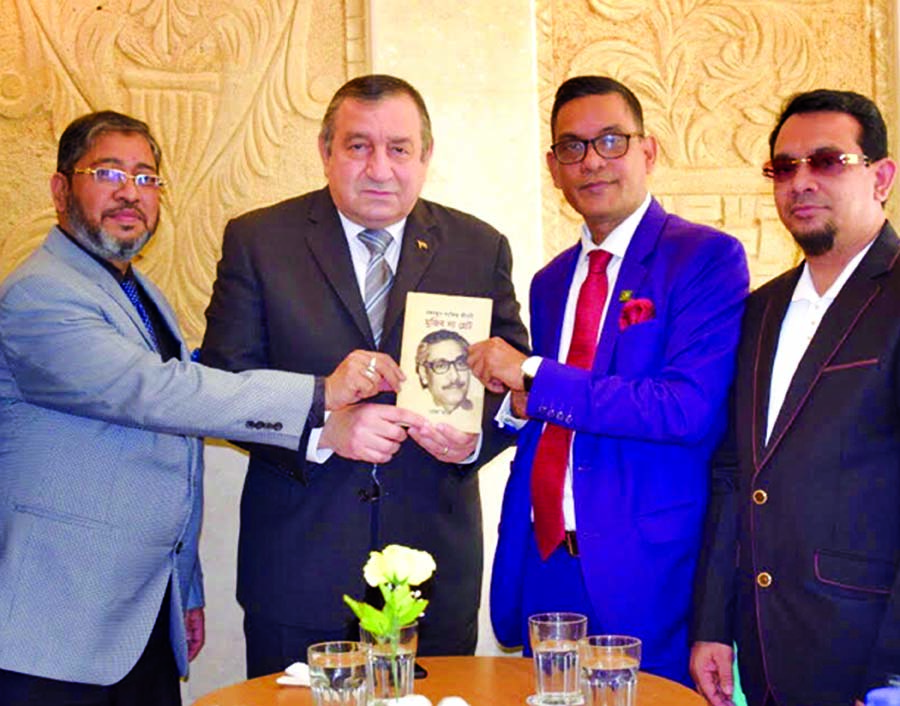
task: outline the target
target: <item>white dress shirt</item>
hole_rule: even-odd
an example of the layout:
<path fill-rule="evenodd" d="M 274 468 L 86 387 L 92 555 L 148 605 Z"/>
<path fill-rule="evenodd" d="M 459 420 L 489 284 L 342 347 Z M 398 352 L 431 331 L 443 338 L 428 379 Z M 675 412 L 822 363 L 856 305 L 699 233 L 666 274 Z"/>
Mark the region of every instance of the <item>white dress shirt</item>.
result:
<path fill-rule="evenodd" d="M 599 340 L 624 257 L 637 228 L 651 203 L 651 197 L 648 193 L 641 205 L 608 234 L 601 245 L 596 245 L 586 224 L 581 225 L 581 248 L 567 297 L 564 317 L 561 329 L 558 361 L 565 363 L 570 347 L 580 289 L 586 278 L 589 270 L 589 253 L 600 248 L 610 253 L 612 257 L 607 267 L 608 293 L 598 329 Z M 570 444 L 563 495 L 563 513 L 566 530 L 575 530 L 576 526 L 574 499 L 572 484 L 572 448 Z M 518 419 L 512 414 L 510 399 L 508 394 L 495 418 L 499 424 L 519 428 L 525 425 L 525 420 Z M 533 356 L 526 361 L 524 368 L 533 374 L 537 374 L 541 358 Z"/>
<path fill-rule="evenodd" d="M 365 299 L 365 284 L 366 272 L 371 254 L 364 242 L 358 238 L 358 234 L 365 230 L 364 226 L 354 223 L 338 210 L 339 216 L 348 245 L 354 270 L 361 296 Z M 387 231 L 391 237 L 391 241 L 385 251 L 384 258 L 392 273 L 396 273 L 401 251 L 402 238 L 405 229 L 406 217 L 396 223 L 390 225 L 383 229 Z M 313 463 L 325 463 L 334 452 L 330 449 L 318 449 L 323 427 L 318 427 L 311 430 L 307 447 L 306 460 Z M 331 412 L 325 411 L 326 421 Z"/>
<path fill-rule="evenodd" d="M 826 292 L 821 296 L 816 292 L 809 270 L 808 262 L 804 265 L 781 326 L 771 377 L 767 415 L 766 444 L 768 442 L 790 384 L 799 364 L 828 309 L 871 246 L 871 242 L 850 260 Z"/>

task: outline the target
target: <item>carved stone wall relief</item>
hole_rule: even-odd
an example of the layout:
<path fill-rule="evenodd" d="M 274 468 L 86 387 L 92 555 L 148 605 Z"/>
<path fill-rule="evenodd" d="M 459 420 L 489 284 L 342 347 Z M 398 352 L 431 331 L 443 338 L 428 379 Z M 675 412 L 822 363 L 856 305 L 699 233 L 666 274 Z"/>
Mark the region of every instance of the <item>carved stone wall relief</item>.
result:
<path fill-rule="evenodd" d="M 14 157 L 3 156 L 0 199 L 11 208 L 0 220 L 0 278 L 38 244 L 56 217 L 49 205 L 46 183 L 55 166 L 55 142 L 70 120 L 88 111 L 110 108 L 147 120 L 163 148 L 162 172 L 170 184 L 165 194 L 161 224 L 140 265 L 166 292 L 176 306 L 189 341 L 197 343 L 204 327 L 202 314 L 209 297 L 224 224 L 228 218 L 260 204 L 313 188 L 323 182 L 314 140 L 325 103 L 350 72 L 365 70 L 364 0 L 254 0 L 30 0 L 2 0 L 3 52 L 0 56 L 0 135 Z M 24 200 L 19 189 L 28 184 Z"/>
<path fill-rule="evenodd" d="M 783 100 L 794 92 L 819 87 L 850 89 L 875 97 L 891 126 L 895 125 L 895 97 L 891 61 L 894 51 L 892 5 L 882 0 L 584 0 L 538 0 L 539 64 L 545 147 L 549 144 L 549 113 L 556 87 L 569 76 L 588 73 L 614 76 L 634 90 L 643 104 L 647 130 L 658 138 L 662 153 L 650 187 L 665 206 L 687 218 L 717 226 L 740 238 L 748 251 L 755 286 L 797 261 L 799 253 L 780 224 L 772 202 L 770 186 L 759 173 L 768 154 L 767 139 Z M 546 176 L 544 230 L 548 256 L 571 244 L 573 229 L 565 223 L 579 221 Z"/>

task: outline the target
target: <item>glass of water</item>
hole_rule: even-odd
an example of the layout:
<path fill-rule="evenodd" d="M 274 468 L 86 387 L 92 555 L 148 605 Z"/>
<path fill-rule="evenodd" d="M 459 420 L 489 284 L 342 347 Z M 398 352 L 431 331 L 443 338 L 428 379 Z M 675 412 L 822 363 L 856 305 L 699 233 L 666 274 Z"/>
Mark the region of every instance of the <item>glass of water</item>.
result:
<path fill-rule="evenodd" d="M 583 703 L 578 683 L 579 668 L 578 641 L 587 635 L 587 617 L 578 613 L 555 612 L 529 616 L 529 635 L 534 661 L 536 694 L 526 699 L 531 706 L 572 706 Z"/>
<path fill-rule="evenodd" d="M 315 706 L 366 706 L 368 697 L 366 670 L 369 646 L 359 642 L 343 641 L 314 644 L 308 648 L 308 662 L 310 674 L 310 683 Z"/>
<path fill-rule="evenodd" d="M 597 635 L 587 637 L 579 641 L 579 650 L 581 677 L 580 682 L 585 706 L 636 706 L 637 678 L 641 656 L 641 642 L 638 638 L 619 635 Z"/>

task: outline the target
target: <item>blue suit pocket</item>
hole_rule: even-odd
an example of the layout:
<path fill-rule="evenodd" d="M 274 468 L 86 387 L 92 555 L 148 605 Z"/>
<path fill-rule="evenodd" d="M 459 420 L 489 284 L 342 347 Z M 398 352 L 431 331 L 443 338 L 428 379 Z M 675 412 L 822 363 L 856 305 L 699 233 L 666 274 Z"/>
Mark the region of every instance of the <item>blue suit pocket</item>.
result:
<path fill-rule="evenodd" d="M 862 593 L 886 595 L 890 593 L 898 568 L 894 562 L 842 552 L 820 549 L 815 552 L 814 557 L 815 576 L 818 581 L 824 584 Z"/>
<path fill-rule="evenodd" d="M 699 536 L 702 522 L 702 507 L 700 503 L 691 501 L 653 510 L 654 511 L 639 515 L 637 519 L 637 525 L 642 538 L 646 541 L 652 543 L 661 543 L 691 539 Z"/>
<path fill-rule="evenodd" d="M 104 528 L 109 527 L 108 523 L 96 519 L 70 513 L 58 511 L 52 508 L 40 506 L 15 503 L 13 505 L 14 511 L 24 514 L 32 515 L 43 519 L 47 519 L 65 524 L 75 525 L 92 528 Z"/>
<path fill-rule="evenodd" d="M 658 318 L 649 321 L 633 324 L 620 333 L 617 337 L 614 362 L 614 372 L 625 377 L 632 377 L 658 370 L 662 353 L 664 340 L 664 326 Z"/>

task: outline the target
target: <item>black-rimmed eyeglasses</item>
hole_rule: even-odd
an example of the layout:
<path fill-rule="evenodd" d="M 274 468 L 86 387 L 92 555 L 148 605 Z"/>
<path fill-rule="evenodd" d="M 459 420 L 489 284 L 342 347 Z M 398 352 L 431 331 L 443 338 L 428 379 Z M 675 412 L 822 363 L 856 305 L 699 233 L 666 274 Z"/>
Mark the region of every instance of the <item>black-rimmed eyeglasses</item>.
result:
<path fill-rule="evenodd" d="M 459 373 L 469 371 L 469 367 L 466 355 L 462 355 L 451 362 L 445 359 L 439 359 L 431 361 L 425 361 L 421 364 L 435 374 L 443 374 L 449 371 L 451 366 Z"/>
<path fill-rule="evenodd" d="M 554 144 L 550 148 L 557 161 L 562 164 L 574 164 L 583 161 L 587 154 L 588 145 L 591 145 L 597 154 L 604 159 L 614 159 L 622 157 L 627 153 L 631 138 L 644 138 L 643 133 L 622 133 L 608 132 L 591 139 L 566 138 Z"/>

